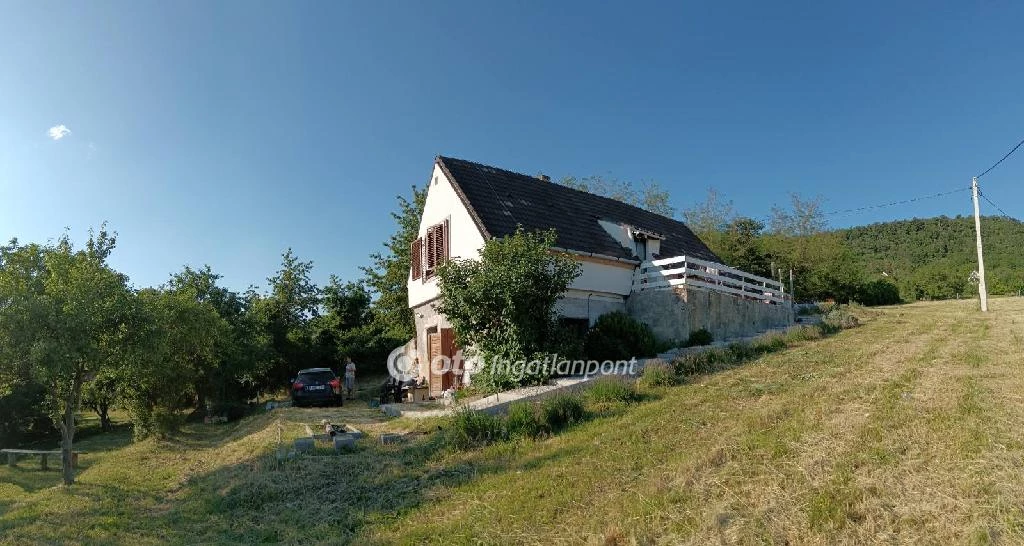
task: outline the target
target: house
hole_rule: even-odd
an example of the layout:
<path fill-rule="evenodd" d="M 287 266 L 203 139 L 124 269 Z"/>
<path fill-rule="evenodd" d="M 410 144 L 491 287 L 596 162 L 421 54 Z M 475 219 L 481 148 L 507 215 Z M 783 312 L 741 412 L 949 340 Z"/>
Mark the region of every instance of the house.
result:
<path fill-rule="evenodd" d="M 609 198 L 587 193 L 553 182 L 545 176 L 534 177 L 460 159 L 438 156 L 434 163 L 417 238 L 412 246 L 412 265 L 408 281 L 409 304 L 415 315 L 416 336 L 406 348 L 418 361 L 422 376 L 429 378 L 433 395 L 459 383 L 461 374 L 431 372 L 429 364 L 437 355 L 453 356 L 458 350 L 448 321 L 433 308 L 439 296 L 436 276 L 437 266 L 449 259 L 476 259 L 486 240 L 511 235 L 520 226 L 529 231 L 554 229 L 558 235 L 554 250 L 568 253 L 581 264 L 581 271 L 555 309 L 561 317 L 591 326 L 601 314 L 623 310 L 651 326 L 660 338 L 684 339 L 692 329 L 706 327 L 717 335 L 742 335 L 746 331 L 792 320 L 780 283 L 729 268 L 682 222 Z"/>

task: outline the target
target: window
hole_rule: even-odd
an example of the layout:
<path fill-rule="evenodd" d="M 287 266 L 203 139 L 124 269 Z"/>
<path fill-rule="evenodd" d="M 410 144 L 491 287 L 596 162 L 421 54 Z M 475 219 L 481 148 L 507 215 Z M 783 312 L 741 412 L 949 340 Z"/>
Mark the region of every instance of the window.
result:
<path fill-rule="evenodd" d="M 641 260 L 645 260 L 648 258 L 647 253 L 647 240 L 639 238 L 634 240 L 634 252 L 637 257 Z"/>
<path fill-rule="evenodd" d="M 434 276 L 438 267 L 450 258 L 449 239 L 449 221 L 445 220 L 428 228 L 424 237 L 415 239 L 411 247 L 411 258 L 412 280 L 420 279 L 427 280 Z"/>
<path fill-rule="evenodd" d="M 425 263 L 424 276 L 424 280 L 432 278 L 436 273 L 437 267 L 444 263 L 449 257 L 449 222 L 446 220 L 428 228 L 425 239 L 424 259 Z"/>

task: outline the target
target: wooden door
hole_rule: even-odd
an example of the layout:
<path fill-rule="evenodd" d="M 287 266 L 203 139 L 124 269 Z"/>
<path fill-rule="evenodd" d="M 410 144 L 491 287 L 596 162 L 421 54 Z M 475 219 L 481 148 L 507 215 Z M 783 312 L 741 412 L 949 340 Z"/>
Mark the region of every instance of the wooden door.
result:
<path fill-rule="evenodd" d="M 449 358 L 450 366 L 450 371 L 442 375 L 442 381 L 443 389 L 447 389 L 451 387 L 458 389 L 462 386 L 461 362 L 455 362 L 454 358 L 458 350 L 455 344 L 453 329 L 448 328 L 444 328 L 440 330 L 442 354 Z M 460 368 L 456 373 L 456 367 Z"/>
<path fill-rule="evenodd" d="M 427 333 L 427 357 L 430 376 L 429 377 L 429 391 L 431 396 L 435 397 L 439 397 L 445 388 L 442 384 L 444 375 L 440 373 L 439 367 L 434 358 L 442 354 L 441 334 L 437 333 Z"/>

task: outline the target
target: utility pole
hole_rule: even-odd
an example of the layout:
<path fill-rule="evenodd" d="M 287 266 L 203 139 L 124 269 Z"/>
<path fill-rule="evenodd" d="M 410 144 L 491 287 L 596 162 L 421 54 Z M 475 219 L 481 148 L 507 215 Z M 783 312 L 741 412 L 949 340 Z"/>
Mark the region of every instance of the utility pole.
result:
<path fill-rule="evenodd" d="M 972 177 L 972 193 L 976 234 L 976 239 L 978 262 L 979 286 L 978 284 L 982 312 L 987 312 L 988 308 L 987 303 L 987 291 L 985 279 L 985 273 L 983 257 L 983 250 L 981 232 L 979 202 L 979 190 L 977 177 Z"/>

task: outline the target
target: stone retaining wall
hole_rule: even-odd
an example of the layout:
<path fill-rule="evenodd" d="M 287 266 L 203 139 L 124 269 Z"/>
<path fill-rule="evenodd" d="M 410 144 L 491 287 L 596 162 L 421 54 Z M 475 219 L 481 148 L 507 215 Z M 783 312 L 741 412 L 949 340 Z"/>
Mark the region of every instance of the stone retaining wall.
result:
<path fill-rule="evenodd" d="M 767 330 L 786 327 L 793 324 L 793 314 L 789 306 L 769 304 L 745 299 L 731 295 L 695 287 L 677 287 L 673 289 L 657 290 L 647 290 L 630 295 L 626 302 L 626 310 L 634 318 L 648 325 L 660 340 L 673 341 L 685 341 L 693 331 L 705 328 L 718 340 L 746 337 Z"/>

